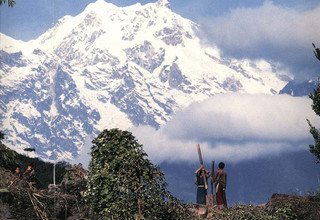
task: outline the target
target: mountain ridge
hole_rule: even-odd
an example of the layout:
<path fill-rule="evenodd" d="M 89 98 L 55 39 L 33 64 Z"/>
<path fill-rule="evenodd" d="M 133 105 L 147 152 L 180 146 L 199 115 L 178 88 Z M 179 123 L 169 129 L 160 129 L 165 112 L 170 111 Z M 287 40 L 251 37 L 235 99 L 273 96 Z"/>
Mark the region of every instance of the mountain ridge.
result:
<path fill-rule="evenodd" d="M 36 39 L 26 42 L 17 41 L 1 33 L 0 37 L 6 41 L 0 45 L 0 54 L 4 61 L 0 65 L 0 94 L 2 102 L 0 122 L 8 137 L 6 145 L 21 152 L 24 147 L 32 146 L 36 148 L 38 156 L 49 159 L 71 159 L 77 157 L 84 145 L 86 137 L 94 135 L 105 128 L 118 127 L 126 129 L 132 126 L 146 125 L 158 128 L 169 120 L 176 111 L 183 108 L 196 101 L 201 101 L 219 93 L 231 92 L 277 94 L 288 81 L 282 76 L 287 74 L 265 60 L 239 60 L 222 57 L 219 50 L 214 46 L 204 46 L 197 32 L 197 24 L 173 12 L 169 6 L 169 1 L 164 0 L 144 5 L 138 4 L 121 8 L 102 0 L 89 4 L 83 12 L 76 16 L 64 16 L 51 28 Z"/>
<path fill-rule="evenodd" d="M 289 81 L 284 88 L 279 91 L 279 94 L 288 94 L 292 96 L 308 96 L 316 90 L 316 89 L 319 84 L 319 80 L 315 79 L 309 79 L 311 80 L 301 82 L 293 80 Z"/>

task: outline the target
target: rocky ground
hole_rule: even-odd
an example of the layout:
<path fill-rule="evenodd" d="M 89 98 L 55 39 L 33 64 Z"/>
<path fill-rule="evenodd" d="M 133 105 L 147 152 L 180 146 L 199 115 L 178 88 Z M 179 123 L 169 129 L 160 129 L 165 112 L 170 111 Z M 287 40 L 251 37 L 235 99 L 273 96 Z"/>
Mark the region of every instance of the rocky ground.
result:
<path fill-rule="evenodd" d="M 86 184 L 86 178 L 87 172 L 81 166 L 75 165 L 70 168 L 60 184 L 56 185 L 49 185 L 47 189 L 38 189 L 30 188 L 24 181 L 17 178 L 9 171 L 0 168 L 0 174 L 1 178 L 0 183 L 0 219 L 45 219 L 94 219 L 94 215 L 91 211 L 90 207 L 86 204 L 83 196 Z"/>
<path fill-rule="evenodd" d="M 240 220 L 238 219 L 254 220 L 258 219 L 265 220 L 295 220 L 293 219 L 302 220 L 320 220 L 320 200 L 319 196 L 297 196 L 281 194 L 274 194 L 266 204 L 260 205 L 236 205 L 232 207 L 225 209 L 221 210 L 216 206 L 207 206 L 191 205 L 190 207 L 197 219 L 224 220 Z"/>

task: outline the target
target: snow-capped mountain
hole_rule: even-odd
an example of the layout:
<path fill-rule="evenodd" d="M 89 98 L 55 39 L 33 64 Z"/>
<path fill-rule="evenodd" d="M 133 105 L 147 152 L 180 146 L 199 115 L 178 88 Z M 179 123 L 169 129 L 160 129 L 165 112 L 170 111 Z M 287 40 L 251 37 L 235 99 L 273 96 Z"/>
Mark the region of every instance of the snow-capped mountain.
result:
<path fill-rule="evenodd" d="M 96 134 L 104 128 L 119 127 L 123 129 L 139 125 L 149 125 L 157 128 L 168 121 L 173 114 L 193 102 L 202 100 L 219 93 L 234 92 L 276 94 L 286 85 L 288 78 L 273 65 L 263 60 L 256 61 L 229 59 L 221 56 L 218 48 L 203 44 L 198 33 L 199 25 L 173 12 L 168 1 L 164 0 L 144 5 L 138 4 L 126 7 L 119 7 L 101 0 L 88 5 L 84 11 L 75 17 L 67 16 L 63 17 L 50 29 L 36 39 L 28 42 L 18 41 L 0 33 L 0 54 L 1 58 L 0 69 L 0 108 L 1 114 L 0 119 L 1 129 L 7 134 L 6 145 L 19 151 L 26 147 L 35 147 L 38 155 L 51 159 L 76 157 L 86 141 L 86 137 Z"/>
<path fill-rule="evenodd" d="M 314 92 L 314 91 L 317 87 L 319 83 L 319 80 L 312 79 L 307 81 L 302 82 L 298 82 L 293 80 L 289 81 L 284 88 L 280 90 L 279 94 L 288 94 L 292 96 L 308 96 L 309 94 Z"/>

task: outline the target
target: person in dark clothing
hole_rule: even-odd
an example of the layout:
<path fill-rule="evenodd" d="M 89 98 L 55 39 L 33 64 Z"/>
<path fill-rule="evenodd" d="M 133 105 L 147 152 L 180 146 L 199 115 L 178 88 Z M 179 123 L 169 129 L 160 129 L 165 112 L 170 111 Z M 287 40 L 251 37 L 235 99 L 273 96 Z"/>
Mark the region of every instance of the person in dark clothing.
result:
<path fill-rule="evenodd" d="M 17 165 L 14 171 L 14 175 L 19 179 L 23 178 L 22 177 L 21 168 L 18 164 L 18 167 Z"/>
<path fill-rule="evenodd" d="M 215 182 L 216 192 L 216 197 L 217 205 L 221 208 L 227 207 L 226 192 L 227 178 L 227 174 L 224 170 L 225 164 L 222 162 L 220 162 L 218 166 L 218 169 L 214 176 L 213 181 Z"/>
<path fill-rule="evenodd" d="M 197 190 L 197 204 L 201 204 L 205 205 L 206 203 L 206 198 L 208 185 L 207 184 L 207 180 L 209 176 L 209 172 L 208 171 L 204 169 L 203 165 L 201 165 L 201 167 L 195 171 L 196 180 Z"/>
<path fill-rule="evenodd" d="M 27 167 L 27 168 L 23 175 L 23 179 L 28 183 L 30 188 L 35 187 L 35 186 L 37 182 L 36 175 L 35 177 L 35 172 L 33 166 L 33 164 L 29 164 Z"/>

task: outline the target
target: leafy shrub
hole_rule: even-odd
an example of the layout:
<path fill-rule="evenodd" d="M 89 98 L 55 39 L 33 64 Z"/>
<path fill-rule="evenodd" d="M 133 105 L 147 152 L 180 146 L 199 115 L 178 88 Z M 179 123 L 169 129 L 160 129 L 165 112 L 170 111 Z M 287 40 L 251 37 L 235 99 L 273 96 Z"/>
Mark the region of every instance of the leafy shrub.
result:
<path fill-rule="evenodd" d="M 89 167 L 90 171 L 86 194 L 87 201 L 92 205 L 93 209 L 103 217 L 115 219 L 132 219 L 136 218 L 155 219 L 190 219 L 188 210 L 182 205 L 180 201 L 173 197 L 167 189 L 167 185 L 164 178 L 164 175 L 157 166 L 153 165 L 143 150 L 141 145 L 136 141 L 134 136 L 129 132 L 115 129 L 105 130 L 93 141 L 93 145 L 91 153 L 92 159 Z"/>

